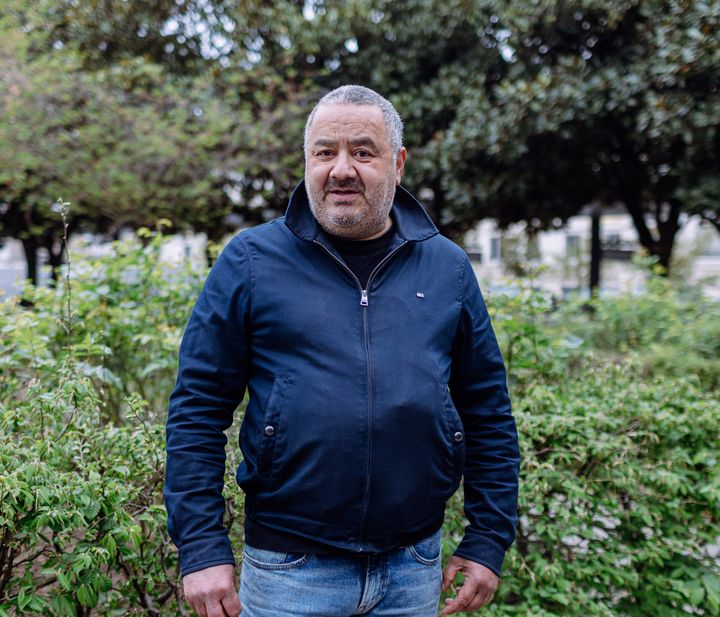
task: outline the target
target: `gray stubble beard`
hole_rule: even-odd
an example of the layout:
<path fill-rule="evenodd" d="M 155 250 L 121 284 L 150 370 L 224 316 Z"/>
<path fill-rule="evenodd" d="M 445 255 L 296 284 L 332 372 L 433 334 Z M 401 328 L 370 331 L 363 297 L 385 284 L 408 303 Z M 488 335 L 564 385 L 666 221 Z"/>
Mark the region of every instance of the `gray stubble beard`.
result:
<path fill-rule="evenodd" d="M 349 239 L 362 239 L 376 234 L 384 229 L 393 203 L 396 186 L 393 173 L 387 176 L 385 184 L 375 194 L 366 192 L 363 184 L 361 189 L 357 183 L 335 183 L 339 187 L 352 187 L 361 191 L 365 207 L 349 216 L 346 214 L 332 215 L 325 206 L 324 202 L 328 193 L 327 184 L 322 191 L 313 192 L 308 189 L 309 185 L 307 175 L 305 180 L 310 209 L 313 215 L 322 228 L 330 234 Z M 378 207 L 373 208 L 373 203 L 379 203 Z"/>

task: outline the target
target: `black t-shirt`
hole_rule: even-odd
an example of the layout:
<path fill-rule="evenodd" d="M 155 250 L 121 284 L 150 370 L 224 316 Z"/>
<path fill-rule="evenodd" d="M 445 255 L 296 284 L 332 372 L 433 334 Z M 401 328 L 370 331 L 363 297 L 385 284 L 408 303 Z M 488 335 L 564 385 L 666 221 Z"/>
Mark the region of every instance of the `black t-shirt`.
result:
<path fill-rule="evenodd" d="M 366 289 L 370 275 L 375 268 L 387 254 L 389 245 L 394 235 L 395 231 L 393 223 L 388 231 L 378 238 L 367 240 L 350 240 L 327 233 L 328 238 L 339 253 L 348 267 L 355 275 L 361 283 L 362 289 Z"/>

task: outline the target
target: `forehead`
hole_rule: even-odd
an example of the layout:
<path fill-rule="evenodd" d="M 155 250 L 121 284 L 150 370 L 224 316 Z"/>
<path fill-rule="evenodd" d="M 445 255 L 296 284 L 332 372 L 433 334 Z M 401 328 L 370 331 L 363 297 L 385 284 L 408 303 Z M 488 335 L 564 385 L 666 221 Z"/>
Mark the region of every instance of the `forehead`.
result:
<path fill-rule="evenodd" d="M 378 142 L 378 145 L 388 142 L 387 130 L 382 111 L 379 107 L 371 105 L 337 104 L 326 104 L 319 107 L 316 112 L 308 132 L 310 146 L 318 138 L 340 140 L 361 136 L 367 136 Z"/>

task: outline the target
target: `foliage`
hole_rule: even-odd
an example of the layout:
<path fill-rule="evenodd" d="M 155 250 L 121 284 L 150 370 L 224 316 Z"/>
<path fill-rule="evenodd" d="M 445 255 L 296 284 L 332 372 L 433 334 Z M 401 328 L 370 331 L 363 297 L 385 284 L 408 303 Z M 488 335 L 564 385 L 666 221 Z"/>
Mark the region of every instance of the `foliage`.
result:
<path fill-rule="evenodd" d="M 101 596 L 108 615 L 118 606 L 152 608 L 158 601 L 176 597 L 177 589 L 173 577 L 177 561 L 163 530 L 163 513 L 157 497 L 162 485 L 163 471 L 161 462 L 162 432 L 160 425 L 147 426 L 141 420 L 118 426 L 105 423 L 97 392 L 90 381 L 80 375 L 70 361 L 58 367 L 58 383 L 53 389 L 36 378 L 27 384 L 22 401 L 4 401 L 0 406 L 0 423 L 2 427 L 2 466 L 5 470 L 0 487 L 0 524 L 3 541 L 1 567 L 4 575 L 0 603 L 0 614 L 88 615 Z M 144 412 L 138 400 L 133 403 L 139 415 Z"/>
<path fill-rule="evenodd" d="M 185 21 L 176 2 L 151 3 L 135 0 L 114 8 L 104 3 L 46 2 L 30 5 L 12 0 L 0 16 L 0 227 L 0 234 L 22 239 L 28 258 L 28 277 L 36 281 L 35 253 L 41 245 L 50 252 L 52 266 L 60 266 L 60 229 L 50 207 L 59 194 L 73 202 L 69 231 L 92 230 L 115 236 L 121 228 L 146 226 L 163 217 L 177 228 L 203 232 L 216 242 L 227 232 L 231 212 L 235 222 L 259 223 L 282 208 L 302 169 L 302 119 L 310 94 L 302 78 L 286 84 L 276 72 L 236 65 L 225 70 L 208 60 L 187 65 L 209 33 L 190 17 L 200 19 L 194 3 L 184 3 Z M 161 45 L 178 45 L 177 39 L 185 40 L 168 58 Z M 217 28 L 221 17 L 203 14 Z M 197 28 L 196 35 L 185 37 L 183 28 Z M 162 33 L 173 23 L 178 31 L 171 35 Z"/>
<path fill-rule="evenodd" d="M 586 372 L 582 380 L 536 384 L 525 397 L 515 400 L 515 413 L 520 429 L 523 458 L 518 537 L 506 559 L 504 578 L 492 608 L 483 615 L 572 615 L 675 616 L 702 610 L 700 614 L 715 615 L 720 611 L 718 564 L 709 547 L 717 541 L 717 523 L 720 512 L 720 485 L 713 471 L 718 450 L 718 400 L 705 392 L 693 378 L 642 380 L 641 375 L 626 364 Z M 456 535 L 461 523 L 461 503 L 456 498 L 451 504 L 449 525 Z"/>
<path fill-rule="evenodd" d="M 521 442 L 522 462 L 518 536 L 506 559 L 505 576 L 493 604 L 481 614 L 504 615 L 720 615 L 720 563 L 717 556 L 720 486 L 715 470 L 720 449 L 720 366 L 717 361 L 720 338 L 720 306 L 695 291 L 677 292 L 666 279 L 654 278 L 643 295 L 594 299 L 591 306 L 578 302 L 557 306 L 544 294 L 527 285 L 511 296 L 490 297 L 491 311 L 508 369 Z M 455 541 L 461 537 L 463 524 L 461 494 L 451 500 L 445 527 Z"/>
<path fill-rule="evenodd" d="M 222 7 L 193 1 L 176 2 L 172 0 L 136 0 L 119 3 L 108 3 L 97 0 L 87 0 L 81 3 L 70 0 L 39 0 L 32 8 L 23 3 L 13 8 L 25 32 L 34 32 L 33 54 L 37 55 L 47 53 L 54 49 L 71 47 L 82 55 L 84 68 L 97 69 L 129 59 L 143 57 L 156 64 L 161 64 L 173 73 L 186 73 L 202 69 L 206 61 L 200 51 L 207 37 L 217 26 L 222 14 Z M 178 24 L 175 29 L 169 24 Z"/>
<path fill-rule="evenodd" d="M 7 302 L 0 316 L 0 466 L 4 471 L 0 478 L 0 615 L 27 614 L 60 615 L 123 614 L 173 615 L 181 600 L 176 552 L 167 535 L 161 493 L 164 474 L 164 405 L 174 382 L 179 339 L 205 272 L 186 261 L 171 268 L 161 260 L 163 235 L 144 230 L 145 246 L 136 241 L 115 242 L 105 257 L 85 260 L 77 266 L 70 262 L 72 282 L 66 289 L 27 288 L 23 296 L 31 309 Z M 237 489 L 230 490 L 229 514 L 237 513 Z"/>
<path fill-rule="evenodd" d="M 105 257 L 93 259 L 85 257 L 81 263 L 72 266 L 71 314 L 57 317 L 62 290 L 27 287 L 22 297 L 34 307 L 31 311 L 20 311 L 0 317 L 0 331 L 5 332 L 0 347 L 4 377 L 0 386 L 7 395 L 22 389 L 30 379 L 40 380 L 46 387 L 57 387 L 59 378 L 57 363 L 72 351 L 74 370 L 94 384 L 101 406 L 105 410 L 103 421 L 122 422 L 127 411 L 126 399 L 135 394 L 148 403 L 151 410 L 161 410 L 174 383 L 179 340 L 204 274 L 187 259 L 171 267 L 162 261 L 161 254 L 164 238 L 161 233 L 140 230 L 148 243 L 143 247 L 138 239 L 114 242 Z M 147 417 L 152 422 L 161 421 L 160 416 Z"/>
<path fill-rule="evenodd" d="M 488 295 L 488 302 L 507 363 L 523 455 L 518 538 L 506 558 L 503 581 L 491 605 L 478 614 L 503 616 L 600 615 L 620 617 L 720 615 L 720 567 L 711 547 L 718 539 L 720 488 L 715 471 L 720 450 L 720 382 L 717 371 L 700 362 L 716 358 L 720 341 L 718 305 L 673 289 L 667 281 L 654 280 L 641 296 L 594 299 L 589 308 L 573 303 L 558 305 L 528 285 L 513 295 Z M 185 615 L 175 551 L 167 535 L 161 498 L 165 400 L 172 387 L 179 336 L 207 270 L 190 262 L 170 265 L 162 260 L 164 236 L 145 230 L 143 242 L 116 242 L 102 258 L 71 256 L 69 285 L 55 289 L 27 289 L 28 307 L 11 298 L 0 309 L 0 559 L 0 615 Z M 240 555 L 242 499 L 232 477 L 240 455 L 236 445 L 228 448 L 227 481 L 228 521 L 236 554 Z M 445 527 L 445 558 L 451 553 L 464 527 L 460 493 L 450 501 Z M 658 347 L 675 363 L 657 362 Z M 240 412 L 229 443 L 236 444 Z"/>
<path fill-rule="evenodd" d="M 636 296 L 622 295 L 604 298 L 592 304 L 593 319 L 578 319 L 577 305 L 568 305 L 560 318 L 569 334 L 578 343 L 577 352 L 581 354 L 594 349 L 611 357 L 630 356 L 646 378 L 653 378 L 659 375 L 666 375 L 680 378 L 692 375 L 698 378 L 702 386 L 711 390 L 720 389 L 720 304 L 703 296 L 697 289 L 680 289 L 658 276 L 648 279 L 646 292 Z"/>
<path fill-rule="evenodd" d="M 306 73 L 313 83 L 328 88 L 347 83 L 364 83 L 389 96 L 404 116 L 410 156 L 406 179 L 411 188 L 428 196 L 429 207 L 444 233 L 456 237 L 483 218 L 495 218 L 502 226 L 525 220 L 535 229 L 555 226 L 593 200 L 601 204 L 623 203 L 632 217 L 641 244 L 668 269 L 681 212 L 697 213 L 714 222 L 717 216 L 720 86 L 715 68 L 720 52 L 718 3 L 674 0 L 597 0 L 571 3 L 554 0 L 499 2 L 416 0 L 400 3 L 383 0 L 364 0 L 348 3 L 274 1 L 254 10 L 244 6 L 227 15 L 247 26 L 230 35 L 239 53 L 252 41 L 253 69 L 281 66 L 280 73 Z"/>
<path fill-rule="evenodd" d="M 161 67 L 139 57 L 92 72 L 81 71 L 82 57 L 70 50 L 61 49 L 51 55 L 31 56 L 31 37 L 0 23 L 0 68 L 5 86 L 0 95 L 0 193 L 5 206 L 0 212 L 0 231 L 26 241 L 40 241 L 53 253 L 59 252 L 57 217 L 49 210 L 59 194 L 68 196 L 74 204 L 70 214 L 71 230 L 79 228 L 114 233 L 124 226 L 136 228 L 162 218 L 170 219 L 179 228 L 219 231 L 232 204 L 222 188 L 229 161 L 223 161 L 222 153 L 231 124 L 229 113 L 213 95 L 209 78 L 170 78 Z"/>
<path fill-rule="evenodd" d="M 697 214 L 718 227 L 720 88 L 716 67 L 720 56 L 720 13 L 716 2 L 673 0 L 512 1 L 362 0 L 346 3 L 287 0 L 260 2 L 128 0 L 118 5 L 95 1 L 44 0 L 35 4 L 9 0 L 0 16 L 0 70 L 3 80 L 0 111 L 0 221 L 6 234 L 30 238 L 52 251 L 58 239 L 48 236 L 47 206 L 61 193 L 76 204 L 76 222 L 101 229 L 144 225 L 161 216 L 220 239 L 229 212 L 253 224 L 278 213 L 302 171 L 302 123 L 321 91 L 347 82 L 365 83 L 392 98 L 405 120 L 410 159 L 405 180 L 411 189 L 422 194 L 443 232 L 458 239 L 481 218 L 494 218 L 503 226 L 526 220 L 532 230 L 558 226 L 589 202 L 626 205 L 642 244 L 668 270 L 682 213 Z"/>

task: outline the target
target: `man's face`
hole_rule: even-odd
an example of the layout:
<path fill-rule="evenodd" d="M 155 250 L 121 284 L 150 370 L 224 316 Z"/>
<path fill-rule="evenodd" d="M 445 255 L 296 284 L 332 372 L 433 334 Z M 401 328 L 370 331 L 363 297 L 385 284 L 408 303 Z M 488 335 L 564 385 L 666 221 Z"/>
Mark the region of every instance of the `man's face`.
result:
<path fill-rule="evenodd" d="M 382 234 L 390 225 L 389 214 L 397 185 L 400 181 L 406 156 L 405 148 L 401 148 L 394 162 L 381 108 L 368 105 L 328 104 L 318 107 L 308 132 L 305 177 L 311 211 L 320 225 L 329 233 L 350 239 L 369 239 Z"/>

